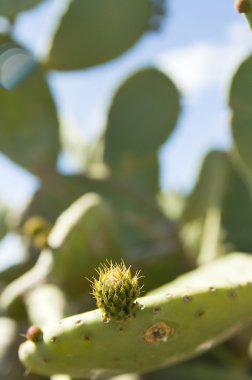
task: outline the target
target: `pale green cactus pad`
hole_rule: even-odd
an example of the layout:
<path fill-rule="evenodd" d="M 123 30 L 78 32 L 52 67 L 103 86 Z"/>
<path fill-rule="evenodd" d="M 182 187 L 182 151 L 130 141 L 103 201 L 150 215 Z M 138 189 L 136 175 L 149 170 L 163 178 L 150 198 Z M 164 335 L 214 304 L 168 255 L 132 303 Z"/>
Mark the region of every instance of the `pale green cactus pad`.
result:
<path fill-rule="evenodd" d="M 76 70 L 103 63 L 107 61 L 115 58 L 131 47 L 144 33 L 148 28 L 148 24 L 152 14 L 151 2 L 148 0 L 108 0 L 105 2 L 102 0 L 75 0 L 70 2 L 61 21 L 55 34 L 47 63 L 49 69 L 66 70 Z"/>
<path fill-rule="evenodd" d="M 100 261 L 107 258 L 120 260 L 120 255 L 122 252 L 120 245 L 120 240 L 116 216 L 112 207 L 101 197 L 94 193 L 87 193 L 78 199 L 67 209 L 60 215 L 51 231 L 48 240 L 49 245 L 55 252 L 53 274 L 56 279 L 70 291 L 80 293 L 88 283 L 84 278 L 92 275 L 95 267 L 99 265 Z"/>
<path fill-rule="evenodd" d="M 43 375 L 62 374 L 67 374 L 75 378 L 83 378 L 95 376 L 99 378 L 107 378 L 121 373 L 146 372 L 170 365 L 200 354 L 216 345 L 247 325 L 252 315 L 251 301 L 252 297 L 252 259 L 249 255 L 238 253 L 229 255 L 179 278 L 172 283 L 158 289 L 147 296 L 137 299 L 142 306 L 136 313 L 135 317 L 123 322 L 113 321 L 104 324 L 101 311 L 96 310 L 66 318 L 43 330 L 43 341 L 36 343 L 29 341 L 22 344 L 19 351 L 20 359 L 29 370 Z"/>
<path fill-rule="evenodd" d="M 235 147 L 246 166 L 251 172 L 252 168 L 251 141 L 252 136 L 251 129 L 252 112 L 251 110 L 252 88 L 252 56 L 250 55 L 240 65 L 232 80 L 229 97 L 229 104 L 232 111 L 232 115 L 231 126 Z M 250 15 L 251 20 L 252 20 L 252 16 Z"/>
<path fill-rule="evenodd" d="M 41 0 L 21 0 L 23 1 L 17 0 L 1 0 L 0 9 L 0 14 L 2 15 L 9 16 L 13 16 L 20 12 L 25 10 L 31 8 L 41 2 Z"/>

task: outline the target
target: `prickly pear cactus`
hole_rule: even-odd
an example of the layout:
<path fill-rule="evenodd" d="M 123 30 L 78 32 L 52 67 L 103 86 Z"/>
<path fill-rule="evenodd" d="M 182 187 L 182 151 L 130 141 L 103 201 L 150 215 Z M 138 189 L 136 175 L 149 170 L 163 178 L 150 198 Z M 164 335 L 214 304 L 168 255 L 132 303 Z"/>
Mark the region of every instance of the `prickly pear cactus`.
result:
<path fill-rule="evenodd" d="M 252 241 L 249 227 L 252 222 L 252 207 L 250 190 L 246 183 L 246 179 L 239 169 L 239 165 L 234 154 L 221 151 L 210 151 L 204 159 L 202 165 L 195 187 L 186 201 L 182 215 L 184 237 L 193 258 L 200 264 L 210 261 L 226 252 L 239 251 L 251 252 L 252 247 Z M 242 224 L 245 227 L 241 230 L 238 226 Z M 193 234 L 193 227 L 197 233 Z M 239 198 L 239 203 L 235 202 Z"/>
<path fill-rule="evenodd" d="M 54 252 L 53 256 L 54 260 L 53 276 L 65 287 L 67 292 L 82 293 L 87 282 L 84 279 L 84 275 L 89 276 L 93 273 L 93 268 L 97 266 L 101 260 L 121 258 L 122 248 L 120 241 L 120 235 L 117 226 L 117 222 L 115 213 L 112 207 L 98 195 L 93 193 L 88 193 L 78 199 L 65 211 L 60 216 L 56 222 L 48 238 L 48 243 Z M 85 267 L 85 272 L 82 271 Z"/>
<path fill-rule="evenodd" d="M 122 76 L 109 100 L 103 128 L 96 140 L 83 145 L 83 153 L 72 155 L 78 169 L 68 174 L 59 169 L 59 159 L 69 145 L 79 152 L 80 144 L 72 141 L 73 130 L 62 119 L 61 111 L 52 89 L 53 70 L 64 71 L 86 69 L 85 75 L 94 70 L 100 71 L 104 62 L 110 70 L 125 53 L 135 68 L 134 53 L 139 46 L 147 46 L 151 36 L 156 42 L 167 13 L 165 0 L 71 0 L 56 2 L 58 11 L 47 51 L 39 57 L 22 44 L 17 32 L 22 12 L 34 8 L 25 15 L 39 14 L 50 2 L 40 5 L 40 0 L 0 0 L 0 153 L 37 177 L 37 187 L 20 210 L 0 199 L 0 237 L 4 243 L 15 236 L 19 239 L 22 255 L 19 262 L 0 270 L 0 380 L 19 380 L 23 378 L 24 366 L 31 379 L 71 380 L 75 378 L 110 378 L 116 375 L 118 380 L 160 380 L 174 378 L 181 380 L 209 379 L 232 380 L 250 380 L 251 335 L 252 257 L 251 226 L 252 222 L 251 185 L 252 154 L 251 111 L 252 65 L 250 56 L 241 64 L 231 81 L 229 100 L 233 146 L 229 151 L 215 150 L 207 153 L 197 180 L 191 194 L 177 194 L 179 212 L 172 212 L 174 197 L 169 193 L 160 203 L 160 149 L 176 132 L 183 105 L 176 83 L 153 64 Z M 236 9 L 252 24 L 252 0 L 236 0 Z M 19 350 L 20 363 L 17 352 L 21 339 L 25 339 Z"/>
<path fill-rule="evenodd" d="M 152 10 L 151 1 L 147 0 L 140 0 L 136 2 L 133 0 L 109 0 L 105 3 L 101 0 L 75 0 L 71 2 L 67 11 L 63 17 L 56 32 L 49 56 L 48 67 L 60 70 L 68 70 L 79 69 L 99 64 L 116 57 L 132 46 L 142 35 L 148 28 L 152 15 Z M 79 36 L 82 32 L 82 40 L 79 44 Z M 76 28 L 71 28 L 74 22 Z"/>
<path fill-rule="evenodd" d="M 24 0 L 21 2 L 18 0 L 10 0 L 12 1 L 6 0 L 2 0 L 0 6 L 0 14 L 2 15 L 11 17 L 20 12 L 24 10 L 32 7 L 39 3 L 42 0 Z"/>
<path fill-rule="evenodd" d="M 251 0 L 236 0 L 235 3 L 235 7 L 238 13 L 239 12 L 240 14 L 244 14 L 251 28 L 252 26 L 252 5 Z"/>
<path fill-rule="evenodd" d="M 251 310 L 250 301 L 252 293 L 251 279 L 252 261 L 250 256 L 243 254 L 233 254 L 228 256 L 185 275 L 171 283 L 153 291 L 146 296 L 137 300 L 141 306 L 136 312 L 135 317 L 122 321 L 112 320 L 108 323 L 104 323 L 102 310 L 96 310 L 64 319 L 52 325 L 43 331 L 43 341 L 37 342 L 27 341 L 20 348 L 19 356 L 28 369 L 44 375 L 49 375 L 53 373 L 65 373 L 77 378 L 91 377 L 99 374 L 99 378 L 104 378 L 125 372 L 145 372 L 188 359 L 205 351 L 229 337 L 247 324 L 251 318 Z M 105 275 L 102 280 L 112 283 Z"/>
<path fill-rule="evenodd" d="M 114 175 L 126 179 L 128 183 L 133 183 L 136 187 L 142 185 L 143 191 L 148 191 L 148 188 L 155 193 L 158 188 L 158 174 L 157 151 L 160 146 L 168 137 L 174 129 L 179 112 L 180 106 L 179 93 L 172 81 L 160 71 L 154 68 L 147 68 L 137 72 L 129 78 L 118 90 L 113 99 L 109 112 L 106 131 L 105 133 L 104 160 L 107 164 Z M 148 132 L 148 139 L 142 139 L 142 136 Z"/>

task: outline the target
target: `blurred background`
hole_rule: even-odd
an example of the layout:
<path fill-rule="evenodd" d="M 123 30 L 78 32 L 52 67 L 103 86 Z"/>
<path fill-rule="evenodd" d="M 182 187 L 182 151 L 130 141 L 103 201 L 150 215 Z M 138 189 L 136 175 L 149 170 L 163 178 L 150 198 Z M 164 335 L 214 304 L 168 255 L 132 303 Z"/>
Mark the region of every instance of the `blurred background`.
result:
<path fill-rule="evenodd" d="M 211 148 L 229 148 L 231 143 L 229 123 L 230 113 L 227 103 L 227 94 L 231 78 L 238 65 L 251 50 L 252 44 L 249 28 L 242 16 L 235 11 L 233 1 L 220 2 L 216 0 L 204 2 L 197 0 L 188 1 L 182 0 L 171 0 L 166 3 L 167 12 L 156 32 L 150 31 L 144 34 L 132 48 L 117 58 L 100 65 L 83 70 L 67 71 L 49 71 L 46 77 L 57 106 L 57 110 L 62 129 L 68 141 L 58 158 L 58 169 L 64 173 L 73 173 L 79 170 L 78 156 L 87 144 L 95 143 L 105 125 L 107 112 L 118 83 L 138 68 L 153 65 L 171 76 L 182 94 L 182 110 L 176 128 L 170 138 L 159 148 L 160 184 L 162 191 L 177 191 L 186 194 L 191 190 L 204 154 Z M 67 0 L 49 0 L 41 2 L 36 6 L 17 15 L 12 31 L 14 38 L 30 50 L 35 57 L 41 60 L 46 56 L 57 24 L 67 4 Z M 0 153 L 0 200 L 15 209 L 21 208 L 39 185 L 39 180 Z M 7 236 L 2 241 L 0 247 L 0 268 L 21 257 L 18 238 Z M 3 31 L 9 28 L 7 19 L 1 16 L 0 27 Z M 78 152 L 70 148 L 77 142 Z"/>

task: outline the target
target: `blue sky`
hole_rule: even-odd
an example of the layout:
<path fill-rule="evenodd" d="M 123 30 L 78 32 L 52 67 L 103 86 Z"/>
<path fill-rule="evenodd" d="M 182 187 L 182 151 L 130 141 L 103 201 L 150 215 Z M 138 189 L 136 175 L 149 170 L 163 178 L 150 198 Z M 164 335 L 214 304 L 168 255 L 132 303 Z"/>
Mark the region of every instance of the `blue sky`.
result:
<path fill-rule="evenodd" d="M 89 142 L 95 141 L 105 122 L 106 114 L 112 94 L 123 79 L 138 67 L 149 65 L 155 65 L 171 76 L 183 95 L 182 100 L 183 110 L 176 129 L 172 136 L 163 146 L 160 152 L 161 178 L 161 185 L 164 190 L 176 190 L 188 192 L 193 185 L 202 157 L 211 148 L 228 148 L 231 144 L 231 135 L 229 127 L 230 114 L 227 105 L 227 94 L 230 80 L 238 64 L 252 49 L 252 36 L 248 26 L 242 16 L 236 13 L 233 0 L 222 1 L 218 0 L 168 0 L 168 14 L 160 33 L 148 33 L 129 51 L 119 58 L 104 65 L 76 72 L 58 73 L 50 73 L 49 81 L 61 118 L 72 126 L 72 140 L 78 142 L 81 149 Z M 39 6 L 20 15 L 17 20 L 15 28 L 15 36 L 39 57 L 45 56 L 50 42 L 50 36 L 63 6 L 67 0 L 47 0 Z M 35 178 L 17 167 L 0 155 L 0 199 L 16 207 L 22 205 L 38 184 Z M 75 166 L 64 156 L 60 162 L 61 169 L 68 171 Z"/>

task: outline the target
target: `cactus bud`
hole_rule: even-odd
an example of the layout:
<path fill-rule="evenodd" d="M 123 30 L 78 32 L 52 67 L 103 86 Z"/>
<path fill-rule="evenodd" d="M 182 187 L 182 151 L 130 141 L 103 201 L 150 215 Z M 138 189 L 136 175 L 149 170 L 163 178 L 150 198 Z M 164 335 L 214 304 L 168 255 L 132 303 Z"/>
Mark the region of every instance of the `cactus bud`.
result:
<path fill-rule="evenodd" d="M 107 262 L 107 264 L 103 264 L 97 271 L 99 278 L 93 278 L 92 285 L 92 294 L 96 300 L 97 306 L 102 312 L 103 319 L 107 321 L 114 320 L 125 320 L 135 315 L 135 311 L 140 305 L 135 301 L 140 295 L 142 287 L 139 284 L 139 272 L 132 276 L 130 267 L 126 267 L 123 261 L 119 264 L 114 264 L 111 262 Z"/>
<path fill-rule="evenodd" d="M 236 0 L 235 5 L 236 10 L 240 13 L 247 13 L 251 10 L 251 6 L 249 0 Z"/>
<path fill-rule="evenodd" d="M 47 243 L 47 238 L 51 228 L 51 225 L 43 218 L 39 216 L 32 216 L 25 222 L 22 228 L 22 232 L 24 236 L 29 238 L 35 247 L 39 249 L 46 247 Z"/>
<path fill-rule="evenodd" d="M 36 343 L 42 340 L 43 338 L 43 333 L 42 329 L 38 326 L 37 325 L 33 325 L 29 327 L 26 333 L 26 338 L 31 341 L 35 343 Z"/>

